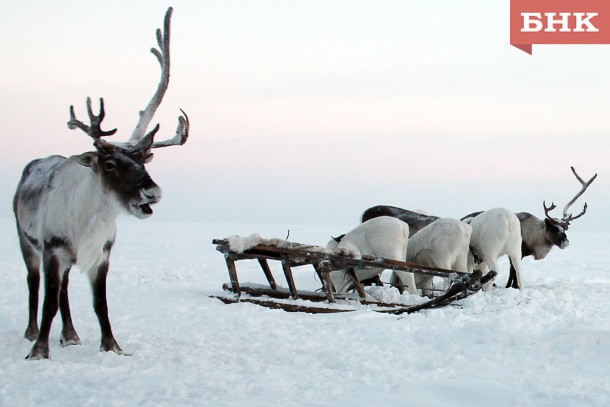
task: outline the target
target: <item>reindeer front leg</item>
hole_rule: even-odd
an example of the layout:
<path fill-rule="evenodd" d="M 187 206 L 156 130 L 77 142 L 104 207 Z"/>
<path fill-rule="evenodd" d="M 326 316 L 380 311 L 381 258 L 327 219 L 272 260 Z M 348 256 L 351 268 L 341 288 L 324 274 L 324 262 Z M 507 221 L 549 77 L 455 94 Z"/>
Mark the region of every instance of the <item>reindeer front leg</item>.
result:
<path fill-rule="evenodd" d="M 92 280 L 92 285 L 94 301 L 94 309 L 100 325 L 101 333 L 101 340 L 100 351 L 112 351 L 118 354 L 123 354 L 113 335 L 109 319 L 106 292 L 106 281 L 109 268 L 108 260 L 106 260 L 98 267 L 96 276 Z"/>
<path fill-rule="evenodd" d="M 60 340 L 61 346 L 65 347 L 71 345 L 80 345 L 81 343 L 80 339 L 74 328 L 71 316 L 68 294 L 69 276 L 70 267 L 64 271 L 61 285 L 59 301 L 59 307 L 63 325 Z"/>

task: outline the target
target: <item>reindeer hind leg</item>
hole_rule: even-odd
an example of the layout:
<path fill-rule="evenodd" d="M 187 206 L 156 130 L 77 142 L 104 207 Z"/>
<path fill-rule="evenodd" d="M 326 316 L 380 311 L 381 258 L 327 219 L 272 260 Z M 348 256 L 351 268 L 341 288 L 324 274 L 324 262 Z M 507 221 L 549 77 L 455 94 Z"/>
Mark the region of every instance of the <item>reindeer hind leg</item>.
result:
<path fill-rule="evenodd" d="M 34 245 L 25 236 L 18 226 L 20 246 L 27 271 L 27 276 L 29 312 L 28 324 L 24 333 L 24 337 L 30 341 L 36 340 L 39 330 L 37 320 L 39 299 L 41 254 Z"/>
<path fill-rule="evenodd" d="M 27 359 L 50 359 L 49 344 L 49 336 L 53 320 L 58 310 L 61 281 L 61 270 L 67 268 L 62 263 L 62 256 L 58 254 L 54 247 L 45 250 L 43 257 L 43 263 L 45 293 L 42 312 L 42 316 L 39 333 Z"/>
<path fill-rule="evenodd" d="M 509 283 L 510 283 L 512 278 L 512 285 L 509 287 L 507 284 L 507 288 L 513 288 L 520 289 L 523 287 L 522 278 L 520 270 L 520 262 L 519 258 L 515 258 L 514 256 L 509 256 L 510 266 L 510 270 L 511 276 L 510 274 Z"/>
<path fill-rule="evenodd" d="M 519 288 L 517 281 L 517 278 L 515 269 L 512 261 L 509 256 L 510 265 L 510 269 L 509 276 L 506 286 L 506 288 Z"/>

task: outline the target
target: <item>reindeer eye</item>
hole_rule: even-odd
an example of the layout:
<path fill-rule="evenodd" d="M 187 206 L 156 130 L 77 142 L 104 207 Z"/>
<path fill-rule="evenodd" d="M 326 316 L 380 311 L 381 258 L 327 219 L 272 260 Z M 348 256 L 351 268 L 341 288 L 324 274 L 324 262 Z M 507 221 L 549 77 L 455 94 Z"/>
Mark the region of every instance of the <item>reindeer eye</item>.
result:
<path fill-rule="evenodd" d="M 113 171 L 116 167 L 116 162 L 115 164 L 114 160 L 109 160 L 104 162 L 104 170 L 108 172 L 109 172 Z"/>

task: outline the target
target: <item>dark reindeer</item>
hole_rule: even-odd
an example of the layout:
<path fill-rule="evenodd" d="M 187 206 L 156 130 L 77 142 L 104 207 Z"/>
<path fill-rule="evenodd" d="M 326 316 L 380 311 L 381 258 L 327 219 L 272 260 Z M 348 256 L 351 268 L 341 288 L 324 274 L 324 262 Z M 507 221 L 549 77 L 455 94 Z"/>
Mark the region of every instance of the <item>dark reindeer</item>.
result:
<path fill-rule="evenodd" d="M 548 208 L 543 200 L 543 206 L 545 213 L 545 219 L 542 220 L 531 214 L 526 212 L 521 212 L 516 214 L 521 224 L 522 246 L 522 258 L 529 256 L 533 256 L 535 260 L 543 259 L 551 250 L 555 246 L 564 249 L 569 246 L 569 242 L 566 233 L 572 221 L 581 217 L 586 213 L 587 208 L 587 204 L 585 203 L 582 211 L 576 217 L 568 213 L 568 210 L 596 178 L 596 173 L 590 180 L 586 182 L 578 175 L 573 167 L 570 168 L 582 186 L 581 190 L 570 200 L 563 210 L 563 217 L 559 219 L 550 216 L 550 211 L 556 208 L 554 202 Z M 509 288 L 520 288 L 517 279 L 515 270 L 511 262 L 509 278 L 506 287 Z M 462 220 L 475 217 L 483 212 L 475 212 L 464 217 Z"/>
<path fill-rule="evenodd" d="M 398 218 L 409 225 L 410 237 L 412 236 L 424 227 L 441 218 L 434 216 L 426 215 L 416 212 L 392 206 L 384 205 L 377 205 L 366 210 L 362 215 L 361 222 L 364 222 L 373 218 L 381 216 L 389 216 Z"/>
<path fill-rule="evenodd" d="M 59 308 L 63 324 L 60 340 L 62 346 L 80 344 L 80 339 L 75 330 L 71 319 L 68 295 L 69 271 L 74 264 L 89 275 L 93 293 L 93 304 L 101 329 L 101 350 L 123 354 L 113 335 L 109 319 L 106 295 L 106 280 L 109 267 L 109 258 L 116 234 L 116 219 L 122 212 L 143 219 L 153 215 L 152 205 L 161 200 L 161 190 L 145 169 L 145 164 L 152 159 L 151 149 L 173 145 L 183 145 L 188 136 L 189 124 L 186 114 L 180 116 L 175 136 L 167 141 L 153 142 L 159 127 L 158 123 L 147 135 L 146 130 L 168 86 L 170 65 L 169 53 L 171 7 L 165 15 L 164 31 L 157 30 L 157 40 L 160 50 L 150 49 L 161 64 L 161 78 L 159 86 L 145 110 L 140 112 L 140 118 L 130 140 L 125 143 L 108 143 L 101 138 L 114 134 L 117 130 L 103 131 L 100 126 L 105 114 L 101 98 L 99 115 L 94 115 L 91 108 L 91 100 L 86 98 L 90 125 L 77 120 L 71 105 L 68 125 L 70 129 L 81 129 L 94 140 L 95 151 L 67 158 L 57 155 L 32 161 L 25 168 L 14 199 L 14 209 L 21 249 L 26 266 L 29 292 L 29 321 L 24 337 L 35 342 L 27 359 L 49 359 L 49 334 L 53 320 Z M 44 276 L 44 298 L 40 331 L 37 322 L 38 298 L 41 264 Z"/>
<path fill-rule="evenodd" d="M 548 208 L 543 200 L 545 215 L 544 222 L 533 215 L 525 212 L 518 213 L 517 215 L 521 223 L 522 235 L 522 257 L 533 256 L 536 261 L 544 258 L 549 253 L 553 246 L 557 246 L 561 249 L 565 249 L 570 244 L 566 234 L 571 222 L 583 216 L 586 212 L 587 208 L 587 204 L 585 203 L 582 211 L 574 217 L 568 210 L 596 178 L 596 173 L 590 180 L 586 182 L 577 174 L 575 168 L 571 167 L 572 172 L 581 184 L 582 188 L 564 207 L 561 219 L 551 217 L 549 213 L 557 206 L 553 203 Z M 511 264 L 509 279 L 506 287 L 519 288 L 515 275 L 515 272 Z"/>

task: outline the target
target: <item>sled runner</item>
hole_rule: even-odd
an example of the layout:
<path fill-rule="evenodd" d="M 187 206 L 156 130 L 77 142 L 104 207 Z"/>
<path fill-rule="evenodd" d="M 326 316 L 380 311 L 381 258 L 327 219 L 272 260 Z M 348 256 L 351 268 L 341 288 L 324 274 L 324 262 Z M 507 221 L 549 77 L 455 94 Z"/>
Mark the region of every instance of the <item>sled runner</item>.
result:
<path fill-rule="evenodd" d="M 421 310 L 445 306 L 473 294 L 481 289 L 482 285 L 493 278 L 496 274 L 493 270 L 482 277 L 480 272 L 471 274 L 388 259 L 365 256 L 361 259 L 338 254 L 322 247 L 291 242 L 277 239 L 265 240 L 253 234 L 254 237 L 244 238 L 236 236 L 225 239 L 214 239 L 212 243 L 217 245 L 217 250 L 224 254 L 230 279 L 230 285 L 224 283 L 223 288 L 232 295 L 214 297 L 226 303 L 246 302 L 272 308 L 295 312 L 321 313 L 348 312 L 356 309 L 348 304 L 356 301 L 360 304 L 370 306 L 377 312 L 396 314 L 411 313 Z M 356 276 L 358 271 L 371 268 L 404 271 L 422 275 L 443 277 L 449 280 L 448 290 L 420 304 L 409 306 L 375 300 L 367 294 Z M 268 282 L 268 287 L 251 284 L 240 284 L 237 273 L 236 261 L 257 259 Z M 322 282 L 322 292 L 300 291 L 296 288 L 293 275 L 293 268 L 311 265 Z M 329 274 L 337 270 L 346 270 L 353 281 L 357 294 L 335 294 Z M 282 288 L 278 286 L 269 266 L 268 260 L 280 261 L 288 288 Z"/>

